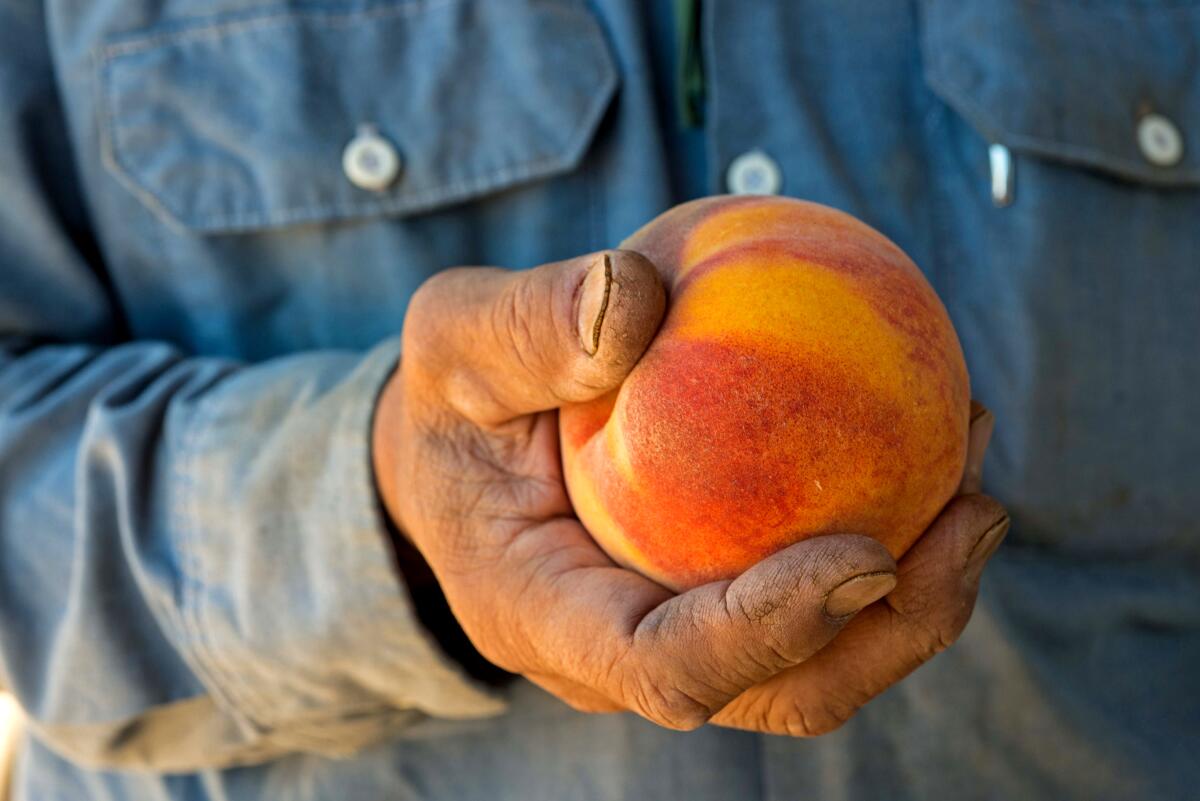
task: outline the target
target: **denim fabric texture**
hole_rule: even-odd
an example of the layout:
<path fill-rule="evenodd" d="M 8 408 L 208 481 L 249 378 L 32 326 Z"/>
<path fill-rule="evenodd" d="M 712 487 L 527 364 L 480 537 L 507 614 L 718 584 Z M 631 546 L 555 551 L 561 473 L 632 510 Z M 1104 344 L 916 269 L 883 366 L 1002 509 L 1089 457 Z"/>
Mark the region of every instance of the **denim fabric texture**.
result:
<path fill-rule="evenodd" d="M 1174 0 L 703 0 L 699 22 L 706 81 L 703 131 L 683 131 L 670 79 L 670 0 L 0 0 L 0 682 L 31 715 L 13 789 L 19 801 L 173 799 L 512 799 L 847 799 L 1195 799 L 1200 787 L 1200 423 L 1200 1 Z M 683 735 L 628 715 L 582 716 L 523 680 L 499 691 L 474 684 L 420 626 L 392 569 L 370 469 L 368 433 L 375 396 L 395 365 L 407 300 L 424 279 L 449 265 L 492 264 L 519 269 L 611 246 L 695 190 L 720 194 L 730 161 L 755 149 L 775 160 L 787 194 L 843 208 L 886 233 L 925 270 L 959 328 L 976 396 L 997 414 L 985 486 L 1011 509 L 1013 530 L 987 572 L 974 618 L 959 643 L 876 700 L 836 733 L 810 742 L 706 727 Z M 357 188 L 343 172 L 342 150 L 363 126 L 373 126 L 401 158 L 398 178 L 381 192 Z M 1137 132 L 1147 113 L 1169 119 L 1183 148 L 1173 164 L 1147 158 Z M 1015 165 L 1010 204 L 993 203 L 987 150 L 1005 145 Z"/>

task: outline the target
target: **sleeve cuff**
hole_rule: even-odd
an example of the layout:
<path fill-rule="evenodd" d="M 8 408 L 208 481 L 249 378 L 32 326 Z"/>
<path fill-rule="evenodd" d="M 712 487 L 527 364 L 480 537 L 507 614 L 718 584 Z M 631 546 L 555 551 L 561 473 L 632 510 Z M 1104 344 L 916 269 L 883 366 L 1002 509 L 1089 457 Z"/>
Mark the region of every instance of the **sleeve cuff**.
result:
<path fill-rule="evenodd" d="M 404 719 L 399 710 L 447 718 L 479 718 L 503 713 L 506 704 L 445 656 L 420 622 L 393 566 L 387 527 L 375 490 L 370 451 L 370 429 L 375 401 L 398 359 L 398 342 L 391 340 L 363 356 L 321 353 L 290 357 L 237 372 L 200 400 L 184 438 L 173 525 L 180 539 L 181 605 L 186 650 L 206 686 L 249 725 L 261 731 L 293 730 L 307 740 L 327 730 L 343 745 L 354 720 Z"/>

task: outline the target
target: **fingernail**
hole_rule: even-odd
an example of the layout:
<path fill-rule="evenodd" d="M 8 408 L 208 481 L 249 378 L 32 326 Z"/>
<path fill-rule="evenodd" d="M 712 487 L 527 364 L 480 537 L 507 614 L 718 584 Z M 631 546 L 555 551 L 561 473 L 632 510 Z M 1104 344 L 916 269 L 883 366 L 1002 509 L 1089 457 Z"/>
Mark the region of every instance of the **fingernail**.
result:
<path fill-rule="evenodd" d="M 973 581 L 981 574 L 984 566 L 997 549 L 1009 530 L 1011 521 L 1009 517 L 1006 515 L 991 526 L 980 538 L 971 551 L 966 564 L 966 573 L 968 578 Z"/>
<path fill-rule="evenodd" d="M 824 608 L 825 613 L 828 617 L 836 619 L 852 615 L 888 594 L 896 585 L 896 576 L 891 573 L 871 573 L 854 577 L 844 582 L 832 590 L 826 597 Z"/>
<path fill-rule="evenodd" d="M 598 351 L 603 324 L 608 307 L 613 282 L 611 256 L 606 253 L 592 265 L 584 279 L 580 294 L 578 309 L 578 333 L 581 344 L 588 355 L 593 356 Z"/>

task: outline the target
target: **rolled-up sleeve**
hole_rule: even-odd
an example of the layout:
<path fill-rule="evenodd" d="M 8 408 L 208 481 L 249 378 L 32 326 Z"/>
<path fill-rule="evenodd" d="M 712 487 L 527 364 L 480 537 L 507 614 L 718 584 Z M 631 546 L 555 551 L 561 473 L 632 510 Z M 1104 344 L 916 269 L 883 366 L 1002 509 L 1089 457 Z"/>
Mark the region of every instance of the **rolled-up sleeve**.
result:
<path fill-rule="evenodd" d="M 463 681 L 420 630 L 399 586 L 387 551 L 387 537 L 373 483 L 368 435 L 375 396 L 395 363 L 395 346 L 389 342 L 362 358 L 331 355 L 304 355 L 234 374 L 211 389 L 180 433 L 179 487 L 169 522 L 187 579 L 181 587 L 180 610 L 196 664 L 229 703 L 267 728 L 298 722 L 297 744 L 337 750 L 345 735 L 326 733 L 324 725 L 337 718 L 377 712 L 380 702 L 446 717 L 470 717 L 499 710 L 495 702 Z"/>
<path fill-rule="evenodd" d="M 22 5 L 0 4 L 0 685 L 12 691 L 29 714 L 32 734 L 83 765 L 181 771 L 249 762 L 296 750 L 344 754 L 424 715 L 460 718 L 498 714 L 503 703 L 470 680 L 422 629 L 394 564 L 371 469 L 370 428 L 375 399 L 399 358 L 394 340 L 366 352 L 316 351 L 251 364 L 183 352 L 171 343 L 138 341 L 123 331 L 120 312 L 91 246 L 70 165 L 43 155 L 70 150 L 39 23 Z"/>

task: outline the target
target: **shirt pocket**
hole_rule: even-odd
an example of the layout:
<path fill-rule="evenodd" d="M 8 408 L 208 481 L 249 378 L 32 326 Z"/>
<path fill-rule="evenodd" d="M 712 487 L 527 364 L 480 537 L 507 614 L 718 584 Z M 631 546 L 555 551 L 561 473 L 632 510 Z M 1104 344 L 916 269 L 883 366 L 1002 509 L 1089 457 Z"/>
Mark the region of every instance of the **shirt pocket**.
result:
<path fill-rule="evenodd" d="M 1048 0 L 995 3 L 991 0 L 922 0 L 922 57 L 927 84 L 987 139 L 1017 154 L 1092 169 L 1129 181 L 1163 187 L 1200 186 L 1200 44 L 1200 3 L 1176 0 Z"/>
<path fill-rule="evenodd" d="M 1140 556 L 1173 550 L 1197 553 L 1194 501 L 1200 431 L 1194 424 L 1193 399 L 1200 388 L 1200 364 L 1189 351 L 1200 336 L 1200 79 L 1200 3 L 1189 0 L 919 0 L 924 80 L 938 100 L 927 117 L 936 273 L 971 367 L 973 392 L 996 412 L 998 423 L 986 470 L 990 490 L 1010 505 L 1016 543 L 1033 543 L 1081 555 Z"/>
<path fill-rule="evenodd" d="M 598 23 L 582 3 L 575 0 L 412 0 L 379 4 L 250 11 L 197 22 L 169 23 L 110 42 L 97 54 L 102 158 L 108 170 L 158 216 L 175 226 L 202 233 L 219 233 L 381 215 L 404 215 L 452 205 L 572 170 L 581 160 L 617 87 L 617 72 Z M 366 130 L 399 158 L 399 171 L 386 186 L 373 190 L 351 180 L 342 158 L 349 143 Z"/>

